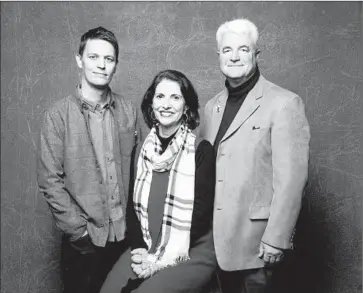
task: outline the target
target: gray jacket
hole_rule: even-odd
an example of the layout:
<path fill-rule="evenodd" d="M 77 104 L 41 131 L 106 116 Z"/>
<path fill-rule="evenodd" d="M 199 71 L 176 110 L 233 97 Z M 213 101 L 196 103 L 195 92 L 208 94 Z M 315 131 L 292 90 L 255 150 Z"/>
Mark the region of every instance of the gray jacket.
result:
<path fill-rule="evenodd" d="M 70 237 L 70 241 L 79 239 L 87 228 L 93 243 L 98 246 L 104 246 L 107 240 L 109 228 L 109 214 L 105 187 L 102 181 L 101 171 L 92 144 L 88 122 L 87 107 L 83 103 L 77 92 L 57 102 L 45 112 L 41 129 L 38 157 L 38 182 L 40 190 L 44 195 L 55 219 L 57 227 Z M 114 139 L 114 152 L 121 202 L 125 215 L 129 181 L 130 163 L 130 156 L 134 145 L 141 139 L 140 135 L 141 131 L 138 121 L 138 112 L 132 102 L 115 93 L 111 93 L 113 102 L 110 108 L 114 119 L 113 135 Z"/>

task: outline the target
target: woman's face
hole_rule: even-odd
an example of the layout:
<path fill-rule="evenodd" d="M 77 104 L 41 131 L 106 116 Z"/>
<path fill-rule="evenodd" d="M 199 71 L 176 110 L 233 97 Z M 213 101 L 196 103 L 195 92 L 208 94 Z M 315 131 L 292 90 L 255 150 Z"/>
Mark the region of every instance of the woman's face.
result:
<path fill-rule="evenodd" d="M 185 111 L 185 100 L 181 92 L 180 86 L 177 82 L 166 79 L 164 79 L 156 86 L 155 93 L 153 99 L 152 106 L 156 119 L 159 123 L 159 132 L 161 136 L 167 137 L 174 133 L 178 128 L 182 122 L 182 116 Z"/>

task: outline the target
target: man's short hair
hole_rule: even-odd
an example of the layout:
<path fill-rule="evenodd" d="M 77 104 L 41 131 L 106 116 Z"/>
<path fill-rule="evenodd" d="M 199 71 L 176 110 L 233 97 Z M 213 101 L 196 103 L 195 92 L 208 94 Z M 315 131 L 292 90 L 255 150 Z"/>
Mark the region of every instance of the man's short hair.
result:
<path fill-rule="evenodd" d="M 249 20 L 245 18 L 241 18 L 239 19 L 235 19 L 231 21 L 228 21 L 222 24 L 218 29 L 216 33 L 216 37 L 218 48 L 219 50 L 221 40 L 224 33 L 229 32 L 231 32 L 242 35 L 245 34 L 250 34 L 250 36 L 254 46 L 257 47 L 257 43 L 259 36 L 258 28 L 257 27 L 254 23 Z"/>
<path fill-rule="evenodd" d="M 99 27 L 92 29 L 88 31 L 82 35 L 78 53 L 81 57 L 83 53 L 87 42 L 89 40 L 100 39 L 108 42 L 114 47 L 116 59 L 116 62 L 118 62 L 119 48 L 119 46 L 117 40 L 115 36 L 112 32 L 108 30 L 103 27 L 99 26 Z"/>

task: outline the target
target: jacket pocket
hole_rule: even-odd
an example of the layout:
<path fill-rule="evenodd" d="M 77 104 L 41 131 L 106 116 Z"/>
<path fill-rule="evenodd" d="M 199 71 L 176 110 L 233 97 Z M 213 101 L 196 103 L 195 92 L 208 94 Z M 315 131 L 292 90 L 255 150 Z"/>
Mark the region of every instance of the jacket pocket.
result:
<path fill-rule="evenodd" d="M 247 143 L 252 146 L 254 147 L 260 143 L 268 144 L 270 140 L 270 129 L 269 127 L 261 126 L 263 125 L 259 126 L 257 124 L 252 126 L 250 131 L 248 134 L 248 136 L 249 138 Z"/>
<path fill-rule="evenodd" d="M 71 240 L 70 245 L 81 254 L 83 255 L 88 254 L 92 254 L 96 252 L 96 248 L 91 239 L 88 233 L 87 235 L 83 236 L 80 238 L 74 241 L 72 241 Z"/>
<path fill-rule="evenodd" d="M 135 144 L 135 137 L 136 139 L 135 133 L 135 129 L 132 127 L 123 127 L 118 129 L 119 141 L 121 154 L 125 156 L 130 156 L 133 148 Z"/>
<path fill-rule="evenodd" d="M 249 218 L 252 220 L 265 220 L 269 218 L 270 212 L 270 206 L 250 206 L 249 211 Z"/>

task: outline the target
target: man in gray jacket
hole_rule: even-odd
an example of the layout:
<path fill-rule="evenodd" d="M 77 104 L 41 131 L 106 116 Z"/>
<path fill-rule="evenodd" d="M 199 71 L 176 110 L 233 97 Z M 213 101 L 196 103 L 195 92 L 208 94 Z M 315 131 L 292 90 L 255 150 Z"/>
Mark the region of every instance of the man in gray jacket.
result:
<path fill-rule="evenodd" d="M 213 144 L 216 150 L 216 182 L 213 226 L 215 247 L 223 293 L 245 292 L 252 293 L 266 292 L 274 267 L 281 262 L 286 251 L 291 248 L 294 229 L 300 211 L 302 194 L 307 178 L 310 132 L 303 102 L 299 96 L 268 81 L 260 73 L 256 62 L 260 52 L 257 46 L 258 34 L 257 28 L 250 20 L 238 19 L 222 24 L 216 34 L 217 39 L 220 68 L 226 78 L 225 89 L 208 102 L 205 108 L 206 119 L 204 133 L 205 138 Z"/>
<path fill-rule="evenodd" d="M 102 27 L 89 30 L 82 36 L 76 61 L 82 73 L 81 83 L 74 88 L 74 92 L 58 101 L 45 112 L 41 129 L 38 162 L 38 182 L 40 190 L 44 195 L 55 219 L 56 226 L 63 232 L 61 265 L 65 293 L 89 293 L 98 292 L 108 272 L 124 249 L 125 228 L 125 214 L 129 180 L 130 158 L 133 147 L 140 138 L 140 131 L 137 111 L 132 102 L 112 92 L 109 85 L 116 70 L 119 50 L 118 43 L 113 33 Z"/>

